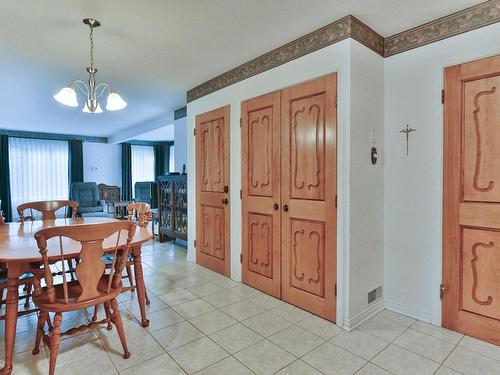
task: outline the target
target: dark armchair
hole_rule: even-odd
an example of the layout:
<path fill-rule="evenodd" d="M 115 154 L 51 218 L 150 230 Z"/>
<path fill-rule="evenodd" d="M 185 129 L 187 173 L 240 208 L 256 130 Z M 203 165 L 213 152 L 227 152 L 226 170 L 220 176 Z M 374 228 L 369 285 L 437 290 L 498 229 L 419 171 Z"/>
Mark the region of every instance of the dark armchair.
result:
<path fill-rule="evenodd" d="M 134 201 L 138 203 L 146 203 L 150 205 L 150 207 L 154 209 L 158 207 L 157 198 L 157 191 L 155 182 L 136 182 L 134 186 L 135 196 Z"/>
<path fill-rule="evenodd" d="M 75 182 L 71 184 L 71 199 L 79 203 L 78 212 L 79 214 L 98 213 L 104 213 L 105 201 L 103 200 L 99 200 L 99 194 L 96 182 Z"/>

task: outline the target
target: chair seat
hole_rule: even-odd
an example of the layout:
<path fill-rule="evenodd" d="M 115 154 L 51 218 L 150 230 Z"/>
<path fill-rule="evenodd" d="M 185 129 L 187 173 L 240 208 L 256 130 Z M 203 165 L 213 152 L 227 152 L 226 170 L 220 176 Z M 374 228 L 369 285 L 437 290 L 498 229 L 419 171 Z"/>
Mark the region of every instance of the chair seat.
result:
<path fill-rule="evenodd" d="M 7 269 L 3 269 L 1 270 L 0 271 L 0 284 L 7 283 L 8 281 L 8 271 Z M 23 273 L 19 278 L 19 280 L 24 281 L 33 278 L 34 275 L 32 273 L 26 272 L 28 273 Z"/>
<path fill-rule="evenodd" d="M 111 300 L 121 293 L 122 287 L 116 288 L 111 288 L 109 293 L 107 293 L 108 283 L 108 274 L 101 278 L 97 286 L 97 291 L 99 295 L 94 298 L 80 302 L 77 301 L 82 292 L 81 286 L 76 280 L 67 283 L 68 295 L 69 304 L 66 304 L 64 298 L 64 284 L 54 285 L 55 293 L 55 302 L 51 303 L 47 292 L 47 288 L 43 288 L 40 296 L 33 296 L 33 301 L 40 310 L 52 312 L 58 312 L 71 311 L 97 305 Z"/>
<path fill-rule="evenodd" d="M 102 259 L 107 266 L 112 264 L 114 259 L 114 256 L 111 254 L 106 254 L 102 256 Z M 127 258 L 127 263 L 133 261 L 132 255 L 129 254 Z"/>

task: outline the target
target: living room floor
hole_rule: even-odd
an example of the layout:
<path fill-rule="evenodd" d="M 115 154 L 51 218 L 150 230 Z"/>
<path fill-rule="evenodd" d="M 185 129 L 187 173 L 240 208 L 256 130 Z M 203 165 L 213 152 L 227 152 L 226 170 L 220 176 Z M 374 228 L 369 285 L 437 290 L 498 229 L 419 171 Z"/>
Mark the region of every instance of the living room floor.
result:
<path fill-rule="evenodd" d="M 167 375 L 188 374 L 222 375 L 257 374 L 303 375 L 308 374 L 409 375 L 500 374 L 500 347 L 398 314 L 384 310 L 349 333 L 331 323 L 288 304 L 187 261 L 185 249 L 174 244 L 153 242 L 143 247 L 144 274 L 151 301 L 148 311 L 151 326 L 146 329 L 142 328 L 136 319 L 139 315 L 135 294 L 128 292 L 119 297 L 131 359 L 124 360 L 116 330 L 107 331 L 105 327 L 62 339 L 59 353 L 56 374 L 127 374 Z M 36 315 L 29 315 L 19 319 L 15 350 L 14 374 L 44 374 L 48 373 L 47 348 L 35 357 L 32 353 Z M 89 322 L 92 310 L 63 315 L 63 329 Z M 4 348 L 2 343 L 0 354 L 2 358 Z M 3 340 L 3 324 L 0 335 Z"/>

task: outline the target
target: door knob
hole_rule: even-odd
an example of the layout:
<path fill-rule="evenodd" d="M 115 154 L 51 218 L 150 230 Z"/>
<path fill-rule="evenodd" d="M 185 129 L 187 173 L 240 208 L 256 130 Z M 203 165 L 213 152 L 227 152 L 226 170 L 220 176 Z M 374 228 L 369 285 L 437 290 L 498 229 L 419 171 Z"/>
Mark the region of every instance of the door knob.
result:
<path fill-rule="evenodd" d="M 275 202 L 273 206 L 274 210 L 278 210 L 279 209 L 279 205 L 276 203 Z"/>
<path fill-rule="evenodd" d="M 228 203 L 228 199 L 227 198 L 223 198 L 221 202 L 223 203 L 221 204 L 227 205 Z"/>
<path fill-rule="evenodd" d="M 288 205 L 285 204 L 283 207 L 283 210 L 286 212 L 288 212 L 289 208 Z"/>

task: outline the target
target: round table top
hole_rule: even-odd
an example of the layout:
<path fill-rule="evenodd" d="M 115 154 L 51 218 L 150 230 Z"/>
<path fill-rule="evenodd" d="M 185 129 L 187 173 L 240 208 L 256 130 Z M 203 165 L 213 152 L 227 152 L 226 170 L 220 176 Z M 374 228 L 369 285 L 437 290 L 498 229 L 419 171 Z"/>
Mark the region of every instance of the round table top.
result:
<path fill-rule="evenodd" d="M 39 250 L 34 236 L 36 232 L 44 228 L 59 226 L 80 225 L 84 225 L 102 223 L 116 221 L 115 219 L 95 217 L 87 217 L 83 218 L 68 218 L 52 220 L 46 220 L 28 221 L 24 223 L 6 223 L 0 226 L 0 262 L 32 262 L 41 260 Z M 64 237 L 63 242 L 64 254 L 69 257 L 78 255 L 82 246 L 78 242 Z M 153 237 L 152 233 L 146 229 L 138 226 L 132 242 L 132 246 L 139 245 L 152 239 Z M 57 238 L 52 238 L 48 243 L 48 255 L 55 258 L 60 256 L 59 242 Z M 105 240 L 103 244 L 104 250 L 114 250 L 117 233 Z M 125 245 L 127 234 L 124 232 L 120 237 L 119 245 Z"/>

